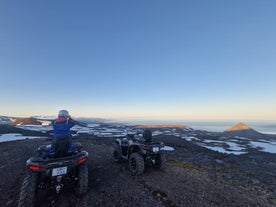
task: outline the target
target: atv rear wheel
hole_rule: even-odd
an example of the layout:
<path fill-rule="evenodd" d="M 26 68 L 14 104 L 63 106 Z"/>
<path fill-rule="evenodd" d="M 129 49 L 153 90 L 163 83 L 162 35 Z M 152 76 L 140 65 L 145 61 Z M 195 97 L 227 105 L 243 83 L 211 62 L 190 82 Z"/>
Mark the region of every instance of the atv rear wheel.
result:
<path fill-rule="evenodd" d="M 135 152 L 130 155 L 129 162 L 129 168 L 131 172 L 132 175 L 141 175 L 143 173 L 144 169 L 144 160 L 141 154 Z"/>
<path fill-rule="evenodd" d="M 79 166 L 79 175 L 78 180 L 77 187 L 76 191 L 77 195 L 82 195 L 86 193 L 88 189 L 88 168 L 86 164 L 83 164 Z"/>
<path fill-rule="evenodd" d="M 27 173 L 24 178 L 21 188 L 20 196 L 19 201 L 18 207 L 31 207 L 35 206 L 35 195 L 37 186 L 38 178 L 38 174 L 36 173 L 34 173 L 28 170 Z"/>
<path fill-rule="evenodd" d="M 113 152 L 113 157 L 114 161 L 119 163 L 120 162 L 122 161 L 122 156 L 121 158 L 122 154 L 122 151 L 120 146 L 118 145 L 120 144 L 116 144 L 116 145 Z"/>
<path fill-rule="evenodd" d="M 155 163 L 154 168 L 158 170 L 164 169 L 165 163 L 165 155 L 163 154 L 158 154 L 155 160 Z"/>

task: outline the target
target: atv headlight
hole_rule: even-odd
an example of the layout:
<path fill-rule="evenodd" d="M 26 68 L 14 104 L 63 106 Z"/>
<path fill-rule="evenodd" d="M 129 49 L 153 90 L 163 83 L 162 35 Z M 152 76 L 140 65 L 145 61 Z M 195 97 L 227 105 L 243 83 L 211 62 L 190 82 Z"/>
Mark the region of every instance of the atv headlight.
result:
<path fill-rule="evenodd" d="M 152 148 L 153 152 L 159 152 L 159 147 L 154 147 Z"/>

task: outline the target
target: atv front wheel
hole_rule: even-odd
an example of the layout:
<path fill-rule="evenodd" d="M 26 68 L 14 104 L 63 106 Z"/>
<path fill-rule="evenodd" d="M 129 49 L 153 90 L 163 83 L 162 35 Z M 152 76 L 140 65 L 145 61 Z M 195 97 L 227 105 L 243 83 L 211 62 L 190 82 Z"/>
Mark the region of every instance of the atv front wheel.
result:
<path fill-rule="evenodd" d="M 88 189 L 88 168 L 86 164 L 83 164 L 79 166 L 79 175 L 78 180 L 77 187 L 76 191 L 77 195 L 82 195 L 86 193 Z"/>
<path fill-rule="evenodd" d="M 130 155 L 129 162 L 129 168 L 131 172 L 132 175 L 141 175 L 143 173 L 144 169 L 144 160 L 141 154 L 135 152 Z"/>
<path fill-rule="evenodd" d="M 35 206 L 35 196 L 38 179 L 38 174 L 30 171 L 28 171 L 27 174 L 26 174 L 21 187 L 21 191 L 19 201 L 18 207 L 31 207 Z"/>
<path fill-rule="evenodd" d="M 113 152 L 113 157 L 114 161 L 119 163 L 120 162 L 122 161 L 122 156 L 121 158 L 122 154 L 122 151 L 120 146 L 118 145 L 120 144 L 116 144 L 116 145 Z"/>

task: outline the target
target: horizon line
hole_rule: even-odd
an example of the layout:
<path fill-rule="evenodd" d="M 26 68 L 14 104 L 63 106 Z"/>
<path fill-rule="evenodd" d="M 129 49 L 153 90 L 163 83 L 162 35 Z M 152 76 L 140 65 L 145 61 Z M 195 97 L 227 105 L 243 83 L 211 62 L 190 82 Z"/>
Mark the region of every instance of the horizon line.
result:
<path fill-rule="evenodd" d="M 163 117 L 156 118 L 131 116 L 131 117 L 112 117 L 88 116 L 72 116 L 73 118 L 80 119 L 103 119 L 109 121 L 116 121 L 131 122 L 136 121 L 140 122 L 145 121 L 155 122 L 153 121 L 162 122 L 183 122 L 188 121 L 186 122 L 195 121 L 207 122 L 218 121 L 230 121 L 241 122 L 268 121 L 276 121 L 276 119 L 270 118 L 264 119 L 266 118 L 239 118 L 241 117 L 233 118 L 209 118 L 211 119 L 205 118 L 201 118 L 203 119 L 197 118 L 161 118 Z M 26 116 L 6 115 L 0 115 L 0 117 L 7 117 L 20 118 L 39 117 L 58 117 L 55 115 L 36 115 Z"/>

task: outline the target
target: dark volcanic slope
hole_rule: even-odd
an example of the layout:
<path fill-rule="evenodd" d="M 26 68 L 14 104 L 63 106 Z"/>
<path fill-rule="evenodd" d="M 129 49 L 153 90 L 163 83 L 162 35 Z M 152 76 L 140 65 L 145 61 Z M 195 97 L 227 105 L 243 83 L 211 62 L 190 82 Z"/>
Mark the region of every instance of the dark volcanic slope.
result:
<path fill-rule="evenodd" d="M 184 140 L 171 136 L 164 136 L 154 137 L 154 140 L 161 140 L 170 146 L 175 148 L 175 152 L 166 152 L 167 161 L 166 168 L 160 172 L 148 167 L 142 176 L 131 176 L 129 171 L 127 161 L 119 164 L 112 161 L 112 155 L 114 140 L 113 138 L 101 138 L 90 135 L 77 138 L 89 153 L 89 161 L 87 162 L 89 170 L 89 190 L 85 196 L 79 199 L 71 189 L 65 188 L 58 197 L 54 194 L 49 194 L 46 196 L 38 195 L 38 207 L 55 206 L 72 206 L 116 206 L 120 207 L 139 206 L 157 207 L 190 206 L 212 206 L 216 207 L 227 206 L 266 206 L 271 207 L 276 205 L 276 154 L 263 153 L 259 152 L 249 154 L 241 156 L 230 155 L 218 153 L 193 144 Z M 33 153 L 38 146 L 49 142 L 42 139 L 37 139 L 33 140 L 23 140 L 11 142 L 0 143 L 0 150 L 2 154 L 0 157 L 0 206 L 13 207 L 17 206 L 18 198 L 20 191 L 20 185 L 23 179 L 24 173 L 25 162 Z"/>
<path fill-rule="evenodd" d="M 8 125 L 0 125 L 0 136 L 1 134 L 12 133 L 19 133 L 25 136 L 48 136 L 48 133 L 43 133 L 43 132 L 27 130 L 23 129 Z M 1 135 L 0 138 L 1 140 Z"/>

